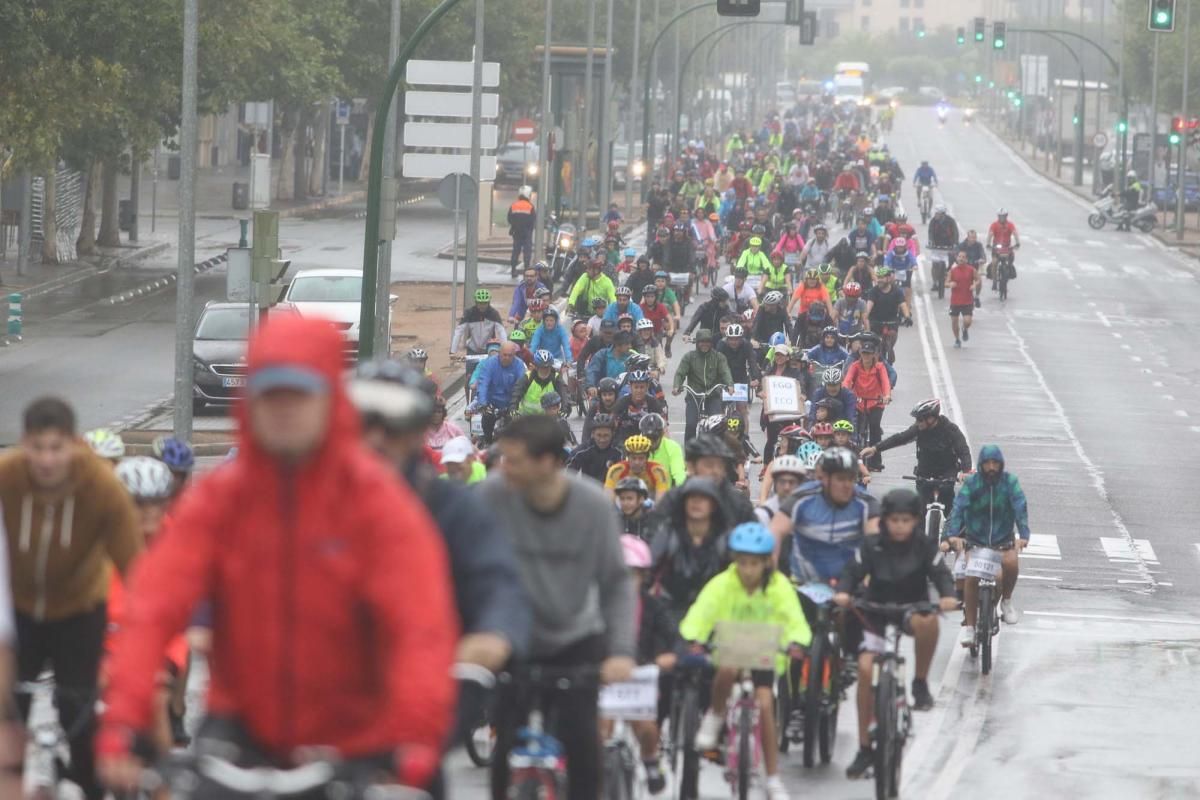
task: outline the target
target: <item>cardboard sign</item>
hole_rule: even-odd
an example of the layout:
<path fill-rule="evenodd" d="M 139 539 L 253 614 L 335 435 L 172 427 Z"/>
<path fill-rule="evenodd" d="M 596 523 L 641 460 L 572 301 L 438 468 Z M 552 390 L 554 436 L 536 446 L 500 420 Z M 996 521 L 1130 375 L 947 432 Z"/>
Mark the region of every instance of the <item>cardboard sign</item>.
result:
<path fill-rule="evenodd" d="M 793 378 L 782 376 L 765 376 L 760 391 L 763 401 L 764 411 L 769 420 L 777 418 L 789 417 L 794 418 L 803 415 L 805 411 L 803 399 L 798 381 Z"/>
<path fill-rule="evenodd" d="M 781 626 L 765 623 L 735 622 L 717 622 L 714 632 L 714 661 L 720 667 L 729 667 L 737 669 L 766 670 L 775 671 L 775 658 L 780 648 Z"/>

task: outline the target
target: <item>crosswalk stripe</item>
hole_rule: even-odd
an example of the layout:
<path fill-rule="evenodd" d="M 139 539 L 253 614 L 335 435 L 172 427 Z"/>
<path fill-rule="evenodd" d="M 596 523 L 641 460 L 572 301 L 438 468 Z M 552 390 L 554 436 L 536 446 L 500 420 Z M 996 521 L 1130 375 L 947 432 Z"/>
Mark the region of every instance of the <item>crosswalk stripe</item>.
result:
<path fill-rule="evenodd" d="M 1045 241 L 1052 244 L 1061 245 L 1065 245 L 1070 244 L 1070 240 L 1066 238 L 1060 237 L 1047 237 Z"/>
<path fill-rule="evenodd" d="M 1131 563 L 1136 562 L 1139 558 L 1149 563 L 1157 564 L 1158 560 L 1153 548 L 1149 541 L 1144 539 L 1134 539 L 1133 544 L 1135 549 L 1131 549 L 1129 542 L 1122 538 L 1110 537 L 1101 537 L 1100 541 L 1106 555 L 1110 561 L 1121 563 L 1127 562 Z"/>
<path fill-rule="evenodd" d="M 1021 557 L 1041 559 L 1061 560 L 1062 556 L 1057 535 L 1041 534 L 1031 534 L 1029 543 L 1021 553 Z"/>
<path fill-rule="evenodd" d="M 1131 276 L 1140 278 L 1149 277 L 1149 272 L 1144 268 L 1139 266 L 1125 265 L 1122 268 L 1123 271 Z"/>
<path fill-rule="evenodd" d="M 1074 264 L 1081 272 L 1092 274 L 1102 273 L 1105 271 L 1102 265 L 1091 262 L 1079 261 Z"/>
<path fill-rule="evenodd" d="M 1106 246 L 1105 242 L 1098 240 L 1084 240 L 1084 244 L 1091 247 L 1102 247 Z"/>

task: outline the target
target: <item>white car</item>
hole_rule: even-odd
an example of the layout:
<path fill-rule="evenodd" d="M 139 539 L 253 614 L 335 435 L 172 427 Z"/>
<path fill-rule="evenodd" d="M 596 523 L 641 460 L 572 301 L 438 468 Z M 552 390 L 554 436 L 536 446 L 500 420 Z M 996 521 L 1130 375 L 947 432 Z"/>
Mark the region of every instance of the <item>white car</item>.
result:
<path fill-rule="evenodd" d="M 286 292 L 279 304 L 279 308 L 290 310 L 303 316 L 321 317 L 332 321 L 342 333 L 347 342 L 346 353 L 348 362 L 356 358 L 360 333 L 360 318 L 363 275 L 358 269 L 308 269 L 297 272 L 290 281 Z M 398 297 L 391 295 L 389 304 L 394 304 Z"/>

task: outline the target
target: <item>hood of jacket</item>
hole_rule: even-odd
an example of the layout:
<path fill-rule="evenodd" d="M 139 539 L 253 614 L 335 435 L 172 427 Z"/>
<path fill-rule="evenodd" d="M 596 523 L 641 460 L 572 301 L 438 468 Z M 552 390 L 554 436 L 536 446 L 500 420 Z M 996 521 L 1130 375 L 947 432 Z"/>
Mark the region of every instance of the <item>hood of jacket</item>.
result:
<path fill-rule="evenodd" d="M 992 460 L 1000 461 L 1001 466 L 1001 472 L 1003 472 L 1005 467 L 1005 461 L 1001 450 L 998 445 L 992 444 L 988 444 L 981 447 L 977 463 L 977 470 L 982 474 L 982 466 L 985 461 Z"/>

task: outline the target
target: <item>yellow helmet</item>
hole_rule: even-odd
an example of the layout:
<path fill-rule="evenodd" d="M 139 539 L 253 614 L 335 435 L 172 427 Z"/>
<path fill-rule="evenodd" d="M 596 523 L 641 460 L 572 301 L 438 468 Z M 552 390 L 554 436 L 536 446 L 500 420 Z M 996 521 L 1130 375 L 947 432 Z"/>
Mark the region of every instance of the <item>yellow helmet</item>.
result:
<path fill-rule="evenodd" d="M 649 438 L 640 434 L 636 434 L 627 438 L 624 444 L 624 448 L 627 455 L 642 454 L 649 454 L 652 444 Z"/>

